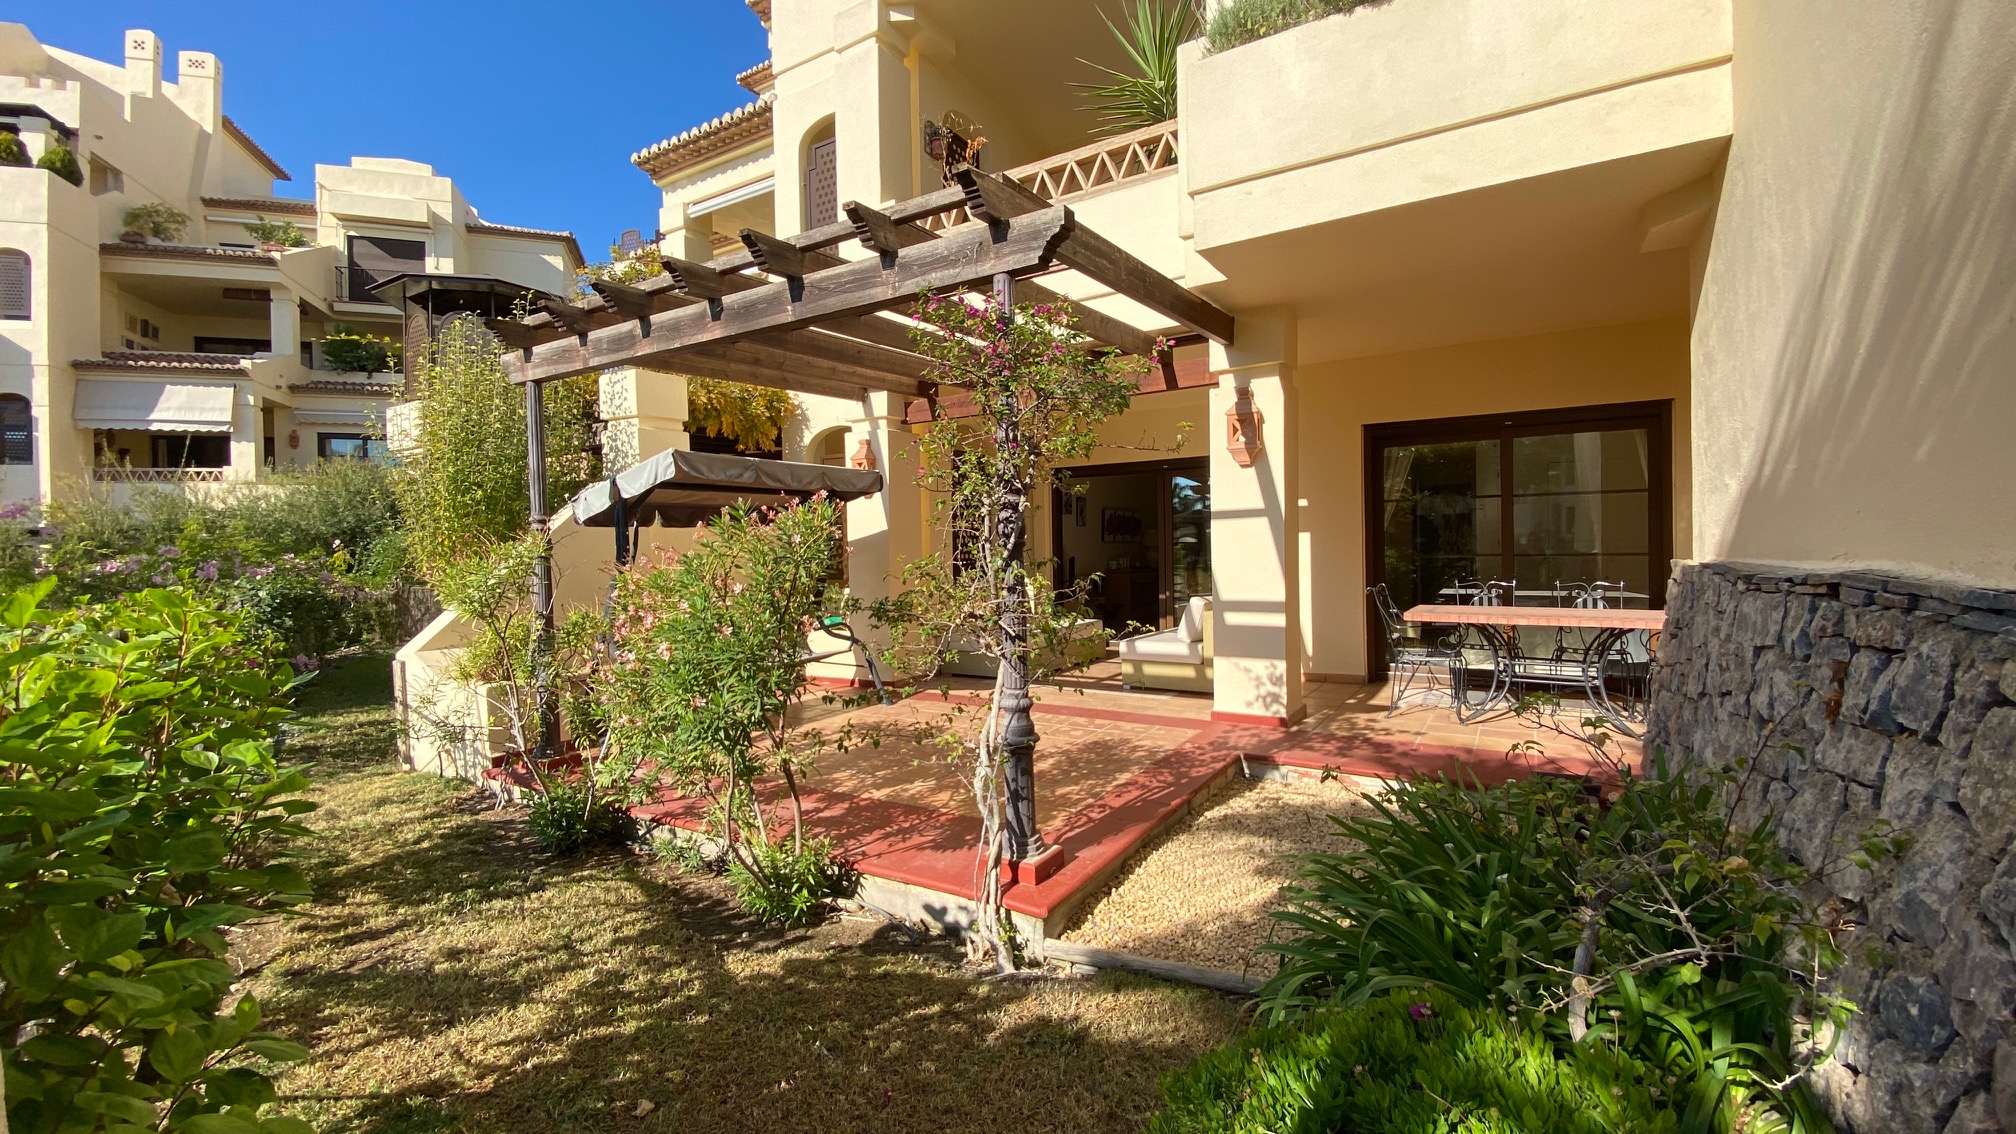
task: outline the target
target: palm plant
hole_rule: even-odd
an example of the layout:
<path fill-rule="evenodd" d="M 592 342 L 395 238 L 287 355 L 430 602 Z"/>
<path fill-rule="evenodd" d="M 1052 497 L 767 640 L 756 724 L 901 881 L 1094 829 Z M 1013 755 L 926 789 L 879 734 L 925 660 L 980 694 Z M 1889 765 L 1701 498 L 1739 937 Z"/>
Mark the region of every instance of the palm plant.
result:
<path fill-rule="evenodd" d="M 1092 101 L 1083 108 L 1098 115 L 1097 134 L 1116 134 L 1165 122 L 1177 116 L 1177 55 L 1180 45 L 1200 33 L 1194 8 L 1181 0 L 1169 7 L 1160 0 L 1135 0 L 1123 31 L 1102 10 L 1101 17 L 1130 59 L 1132 74 L 1083 59 L 1079 61 L 1104 73 L 1112 82 L 1072 84 L 1085 91 Z"/>

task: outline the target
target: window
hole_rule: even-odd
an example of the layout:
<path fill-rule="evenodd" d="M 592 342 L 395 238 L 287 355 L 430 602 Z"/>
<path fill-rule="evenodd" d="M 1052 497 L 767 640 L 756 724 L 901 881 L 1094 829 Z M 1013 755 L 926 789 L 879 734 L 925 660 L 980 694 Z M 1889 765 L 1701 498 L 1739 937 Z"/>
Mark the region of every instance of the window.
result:
<path fill-rule="evenodd" d="M 31 261 L 26 253 L 15 249 L 0 249 L 0 318 L 13 319 L 29 319 L 32 315 L 31 288 Z"/>
<path fill-rule="evenodd" d="M 270 341 L 263 339 L 251 339 L 198 336 L 193 339 L 193 348 L 196 353 L 215 354 L 243 357 L 270 351 Z"/>
<path fill-rule="evenodd" d="M 229 438 L 221 435 L 183 434 L 156 434 L 151 437 L 152 468 L 173 469 L 224 468 L 230 466 Z"/>
<path fill-rule="evenodd" d="M 385 443 L 379 439 L 367 437 L 360 433 L 317 433 L 317 452 L 320 459 L 367 460 L 382 460 L 386 454 Z"/>
<path fill-rule="evenodd" d="M 94 196 L 114 192 L 124 192 L 123 173 L 116 167 L 93 154 L 89 159 L 89 192 Z"/>
<path fill-rule="evenodd" d="M 369 288 L 397 275 L 426 272 L 426 243 L 421 240 L 366 236 L 351 236 L 348 241 L 349 265 L 347 272 L 345 299 L 358 302 L 379 302 Z"/>
<path fill-rule="evenodd" d="M 0 465 L 29 465 L 34 463 L 34 437 L 32 408 L 28 399 L 18 394 L 0 394 Z"/>
<path fill-rule="evenodd" d="M 837 155 L 835 139 L 829 135 L 822 140 L 816 141 L 808 147 L 804 176 L 804 198 L 805 226 L 807 230 L 835 222 L 838 218 L 837 183 Z"/>

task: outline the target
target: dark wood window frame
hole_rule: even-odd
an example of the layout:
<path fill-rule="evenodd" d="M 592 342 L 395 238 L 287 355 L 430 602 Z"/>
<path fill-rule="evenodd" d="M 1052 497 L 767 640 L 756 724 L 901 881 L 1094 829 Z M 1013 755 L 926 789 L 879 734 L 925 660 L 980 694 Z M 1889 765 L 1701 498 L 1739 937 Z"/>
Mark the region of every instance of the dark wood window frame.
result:
<path fill-rule="evenodd" d="M 1363 436 L 1364 565 L 1367 588 L 1384 583 L 1384 450 L 1394 446 L 1469 442 L 1500 441 L 1500 482 L 1507 497 L 1500 509 L 1500 546 L 1509 549 L 1515 545 L 1516 510 L 1512 506 L 1514 438 L 1576 432 L 1639 429 L 1646 430 L 1648 555 L 1656 573 L 1670 569 L 1672 538 L 1672 400 L 1664 399 L 1555 409 L 1367 424 Z M 1383 639 L 1378 615 L 1366 594 L 1363 609 L 1370 676 L 1375 679 L 1383 673 Z M 1647 606 L 1663 608 L 1664 596 L 1661 587 L 1653 586 Z"/>
<path fill-rule="evenodd" d="M 1067 485 L 1073 480 L 1087 480 L 1113 476 L 1168 474 L 1203 474 L 1198 478 L 1209 484 L 1210 462 L 1209 457 L 1186 457 L 1061 468 L 1055 470 L 1059 485 Z M 1163 628 L 1174 624 L 1174 616 L 1170 611 L 1174 591 L 1171 572 L 1173 561 L 1173 523 L 1161 523 L 1158 551 L 1158 578 L 1156 582 L 1159 603 L 1163 611 L 1160 621 Z M 1060 550 L 1064 543 L 1063 502 L 1069 497 L 1061 486 L 1053 492 L 1050 521 L 1051 573 L 1054 586 L 1064 587 L 1062 576 L 1065 568 Z M 1167 498 L 1159 500 L 1158 507 L 1168 508 Z"/>

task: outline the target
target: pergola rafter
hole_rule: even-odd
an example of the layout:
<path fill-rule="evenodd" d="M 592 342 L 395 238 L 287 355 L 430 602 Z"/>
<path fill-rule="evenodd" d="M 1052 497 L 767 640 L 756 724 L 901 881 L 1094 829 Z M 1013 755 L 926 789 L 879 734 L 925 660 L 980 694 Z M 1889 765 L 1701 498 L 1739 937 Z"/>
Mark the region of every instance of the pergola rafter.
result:
<path fill-rule="evenodd" d="M 524 321 L 492 320 L 492 328 L 519 353 L 505 361 L 514 382 L 543 382 L 625 365 L 674 370 L 723 374 L 742 366 L 741 380 L 807 392 L 886 390 L 908 397 L 929 397 L 926 362 L 910 349 L 910 327 L 876 315 L 909 307 L 919 293 L 984 289 L 1003 274 L 1019 280 L 1021 298 L 1040 303 L 1064 300 L 1030 278 L 1065 269 L 1076 270 L 1192 332 L 1229 343 L 1232 317 L 1079 223 L 1069 207 L 1053 204 L 1012 181 L 968 167 L 955 171 L 956 185 L 881 209 L 850 201 L 843 208 L 847 220 L 786 238 L 744 230 L 742 248 L 704 264 L 665 257 L 662 275 L 636 285 L 591 283 L 594 295 L 576 304 L 547 299 Z M 1089 338 L 1125 353 L 1150 355 L 1157 336 L 1116 317 L 1081 305 L 1077 324 Z M 935 233 L 915 222 L 963 205 L 975 222 Z M 852 238 L 876 255 L 848 261 L 829 251 Z"/>

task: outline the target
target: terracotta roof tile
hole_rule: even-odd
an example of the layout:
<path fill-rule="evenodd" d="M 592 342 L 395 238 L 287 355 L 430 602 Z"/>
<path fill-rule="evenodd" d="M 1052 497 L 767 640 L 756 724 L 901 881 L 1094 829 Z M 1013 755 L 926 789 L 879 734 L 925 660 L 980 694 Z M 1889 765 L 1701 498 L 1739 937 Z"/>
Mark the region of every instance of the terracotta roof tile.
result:
<path fill-rule="evenodd" d="M 263 166 L 278 180 L 291 181 L 291 175 L 240 127 L 227 115 L 223 115 L 222 125 L 226 134 L 239 143 Z"/>
<path fill-rule="evenodd" d="M 744 88 L 759 96 L 768 93 L 774 86 L 774 75 L 771 60 L 767 60 L 740 73 L 735 77 L 735 81 Z"/>
<path fill-rule="evenodd" d="M 206 246 L 178 245 L 134 244 L 118 241 L 101 243 L 100 248 L 102 254 L 202 261 L 226 261 L 250 263 L 276 267 L 278 262 L 275 255 L 247 249 L 235 249 Z"/>
<path fill-rule="evenodd" d="M 317 379 L 306 382 L 290 384 L 288 388 L 292 391 L 307 393 L 378 397 L 391 397 L 400 393 L 404 387 L 397 383 L 358 382 L 328 379 Z"/>
<path fill-rule="evenodd" d="M 111 372 L 174 372 L 246 377 L 251 373 L 240 356 L 184 352 L 143 352 L 107 351 L 102 358 L 72 360 L 71 366 L 76 370 Z"/>
<path fill-rule="evenodd" d="M 248 198 L 202 197 L 202 204 L 209 208 L 309 217 L 318 216 L 315 202 L 306 200 L 273 198 Z"/>
<path fill-rule="evenodd" d="M 706 123 L 664 140 L 632 155 L 632 162 L 654 178 L 668 177 L 715 157 L 770 135 L 773 97 L 766 95 L 744 106 L 728 112 Z"/>
<path fill-rule="evenodd" d="M 757 15 L 762 25 L 766 30 L 770 29 L 772 21 L 772 0 L 744 0 L 751 11 Z"/>
<path fill-rule="evenodd" d="M 479 219 L 471 219 L 466 226 L 467 231 L 474 233 L 487 233 L 503 235 L 526 236 L 565 242 L 569 247 L 577 263 L 586 263 L 575 236 L 571 231 L 547 230 L 523 226 L 500 224 Z"/>

